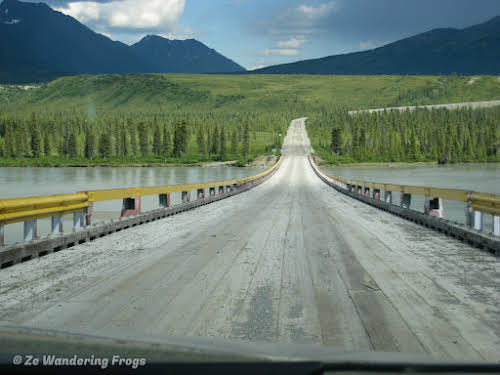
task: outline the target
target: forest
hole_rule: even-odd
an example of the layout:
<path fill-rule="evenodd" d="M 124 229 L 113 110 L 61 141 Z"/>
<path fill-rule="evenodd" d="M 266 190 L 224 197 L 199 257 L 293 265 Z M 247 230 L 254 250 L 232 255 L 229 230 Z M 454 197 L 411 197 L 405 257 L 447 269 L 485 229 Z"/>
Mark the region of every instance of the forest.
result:
<path fill-rule="evenodd" d="M 288 123 L 291 119 L 282 114 L 220 113 L 213 113 L 142 115 L 113 115 L 108 117 L 91 119 L 84 113 L 59 114 L 49 115 L 32 112 L 31 116 L 8 116 L 0 117 L 0 165 L 41 166 L 112 164 L 156 163 L 185 164 L 213 161 L 237 160 L 240 165 L 252 160 L 256 155 L 279 153 L 282 139 L 279 134 L 284 134 Z"/>
<path fill-rule="evenodd" d="M 292 118 L 308 117 L 307 129 L 316 153 L 329 163 L 438 161 L 442 163 L 473 161 L 498 161 L 500 108 L 469 110 L 426 110 L 350 115 L 347 110 L 416 104 L 416 105 L 500 99 L 500 79 L 492 76 L 468 77 L 452 76 L 356 76 L 258 75 L 250 76 L 216 75 L 127 74 L 123 75 L 84 75 L 61 78 L 46 84 L 22 86 L 0 85 L 0 166 L 56 166 L 182 164 L 236 160 L 238 165 L 244 165 L 258 155 L 279 155 L 282 142 Z"/>
<path fill-rule="evenodd" d="M 413 111 L 391 111 L 350 115 L 346 108 L 326 109 L 311 116 L 308 122 L 308 131 L 312 146 L 318 155 L 328 163 L 373 162 L 435 162 L 442 163 L 484 161 L 500 161 L 500 106 L 490 108 L 449 110 L 444 108 L 436 109 L 417 109 Z"/>

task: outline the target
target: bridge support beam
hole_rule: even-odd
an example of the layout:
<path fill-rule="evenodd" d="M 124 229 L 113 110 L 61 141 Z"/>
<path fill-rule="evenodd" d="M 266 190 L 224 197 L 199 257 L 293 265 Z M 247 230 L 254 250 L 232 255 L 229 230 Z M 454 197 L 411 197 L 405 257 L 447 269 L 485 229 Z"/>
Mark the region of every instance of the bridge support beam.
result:
<path fill-rule="evenodd" d="M 392 192 L 390 191 L 385 191 L 384 194 L 384 201 L 389 204 L 392 204 Z"/>
<path fill-rule="evenodd" d="M 51 217 L 51 233 L 53 234 L 57 234 L 63 232 L 63 225 L 62 216 L 55 216 Z"/>
<path fill-rule="evenodd" d="M 197 199 L 199 200 L 203 200 L 205 196 L 205 189 L 198 189 L 197 192 Z"/>
<path fill-rule="evenodd" d="M 190 201 L 190 193 L 192 192 L 188 191 L 183 191 L 182 194 L 182 203 L 186 203 Z"/>
<path fill-rule="evenodd" d="M 209 190 L 209 196 L 212 197 L 216 195 L 215 188 L 216 187 L 210 187 Z"/>
<path fill-rule="evenodd" d="M 366 197 L 370 197 L 370 189 L 369 187 L 365 187 L 364 190 L 364 194 Z"/>
<path fill-rule="evenodd" d="M 159 194 L 159 203 L 160 207 L 165 208 L 171 207 L 170 206 L 170 193 L 165 193 L 167 194 Z"/>
<path fill-rule="evenodd" d="M 24 222 L 24 241 L 30 241 L 36 238 L 37 236 L 37 224 L 36 220 L 29 220 Z"/>
<path fill-rule="evenodd" d="M 443 218 L 444 216 L 443 204 L 442 199 L 437 197 L 433 198 L 429 197 L 425 197 L 424 212 L 425 213 L 429 215 L 434 216 L 439 218 Z"/>
<path fill-rule="evenodd" d="M 372 198 L 375 200 L 380 200 L 380 189 L 375 189 L 375 188 L 373 189 Z"/>
<path fill-rule="evenodd" d="M 500 236 L 500 217 L 498 216 L 493 216 L 493 234 L 497 236 Z"/>
<path fill-rule="evenodd" d="M 409 194 L 401 193 L 400 204 L 400 206 L 406 209 L 409 209 L 411 204 L 411 194 Z"/>
<path fill-rule="evenodd" d="M 141 197 L 136 197 L 132 198 L 124 198 L 123 201 L 122 209 L 121 214 L 121 218 L 133 215 L 140 214 L 141 212 Z"/>

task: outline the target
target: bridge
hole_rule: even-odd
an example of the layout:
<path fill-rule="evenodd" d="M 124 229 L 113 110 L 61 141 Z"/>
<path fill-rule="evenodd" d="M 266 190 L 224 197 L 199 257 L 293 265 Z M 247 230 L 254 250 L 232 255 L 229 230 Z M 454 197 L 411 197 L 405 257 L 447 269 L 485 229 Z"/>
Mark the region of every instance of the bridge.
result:
<path fill-rule="evenodd" d="M 247 179 L 190 185 L 86 192 L 50 197 L 6 200 L 0 201 L 0 229 L 6 232 L 11 222 L 24 222 L 26 242 L 0 247 L 0 327 L 28 327 L 105 335 L 119 333 L 209 337 L 297 344 L 318 344 L 349 350 L 369 350 L 428 354 L 443 358 L 498 361 L 500 342 L 500 275 L 498 219 L 500 209 L 498 196 L 450 189 L 436 189 L 346 180 L 326 174 L 314 161 L 303 118 L 292 121 L 284 141 L 281 160 L 268 171 Z M 122 219 L 92 225 L 92 203 L 107 199 L 123 199 Z M 442 198 L 462 201 L 467 208 L 468 225 L 460 225 L 443 219 Z M 36 238 L 36 219 L 51 217 L 53 234 L 46 238 Z M 140 198 L 144 195 L 158 195 L 160 208 L 151 212 L 140 213 Z M 426 197 L 426 213 L 410 210 L 411 198 L 415 193 Z M 75 229 L 62 233 L 61 216 L 72 213 Z M 493 234 L 484 228 L 483 215 L 493 215 Z M 182 194 L 183 204 L 170 206 L 170 194 Z M 392 204 L 392 192 L 401 193 L 401 204 Z M 196 191 L 196 199 L 190 200 L 189 191 Z"/>

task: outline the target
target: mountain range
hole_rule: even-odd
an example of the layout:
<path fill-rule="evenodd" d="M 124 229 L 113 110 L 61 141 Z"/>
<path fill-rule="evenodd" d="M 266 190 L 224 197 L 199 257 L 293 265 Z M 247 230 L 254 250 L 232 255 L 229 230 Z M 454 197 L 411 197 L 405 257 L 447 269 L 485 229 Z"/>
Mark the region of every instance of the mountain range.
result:
<path fill-rule="evenodd" d="M 0 82 L 9 83 L 18 83 L 44 81 L 63 75 L 108 73 L 212 73 L 242 72 L 244 68 L 195 39 L 179 40 L 170 40 L 159 36 L 149 35 L 131 47 L 118 41 L 113 41 L 104 35 L 96 33 L 73 18 L 52 9 L 44 3 L 29 3 L 16 0 L 4 0 L 0 5 Z"/>
<path fill-rule="evenodd" d="M 93 31 L 70 16 L 54 10 L 44 3 L 31 3 L 14 0 L 4 0 L 0 5 L 0 83 L 27 83 L 48 81 L 60 76 L 83 74 L 131 73 L 205 73 L 290 74 L 389 75 L 445 75 L 455 73 L 465 75 L 500 75 L 500 15 L 484 23 L 462 29 L 444 28 L 436 29 L 385 45 L 371 50 L 266 67 L 248 72 L 241 66 L 195 39 L 172 40 L 155 35 L 148 35 L 131 46 L 111 39 Z"/>
<path fill-rule="evenodd" d="M 496 16 L 487 22 L 463 29 L 444 28 L 436 29 L 388 44 L 376 49 L 361 52 L 338 55 L 272 66 L 252 71 L 251 73 L 292 74 L 323 74 L 356 75 L 446 75 L 455 73 L 465 75 L 500 75 L 500 16 Z"/>

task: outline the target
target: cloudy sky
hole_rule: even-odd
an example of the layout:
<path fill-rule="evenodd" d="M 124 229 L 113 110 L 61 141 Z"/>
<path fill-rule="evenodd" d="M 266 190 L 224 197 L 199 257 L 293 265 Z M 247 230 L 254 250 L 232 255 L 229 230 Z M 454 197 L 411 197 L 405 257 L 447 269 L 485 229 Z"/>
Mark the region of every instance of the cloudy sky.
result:
<path fill-rule="evenodd" d="M 452 27 L 461 28 L 482 22 L 500 14 L 500 0 L 92 0 L 45 0 L 51 7 L 74 17 L 87 26 L 116 40 L 133 44 L 149 33 L 177 39 L 195 38 L 249 69 L 264 66 L 369 49 L 437 27 Z"/>

